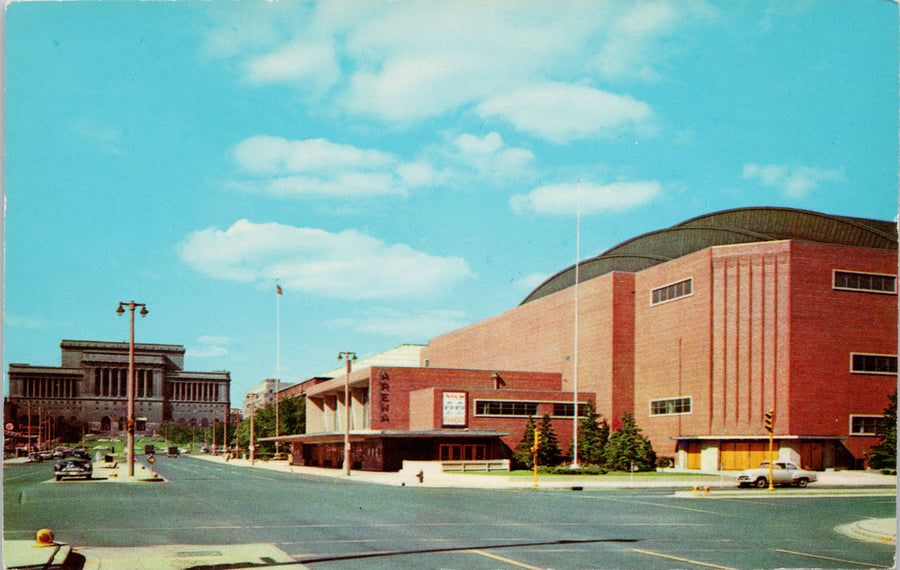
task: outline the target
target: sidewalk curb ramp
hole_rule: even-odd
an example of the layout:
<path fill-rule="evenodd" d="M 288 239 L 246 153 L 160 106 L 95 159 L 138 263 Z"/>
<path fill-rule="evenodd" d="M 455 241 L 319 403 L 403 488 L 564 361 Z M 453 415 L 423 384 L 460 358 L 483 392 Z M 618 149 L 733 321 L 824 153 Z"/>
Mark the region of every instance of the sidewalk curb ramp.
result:
<path fill-rule="evenodd" d="M 231 545 L 165 545 L 138 547 L 74 547 L 59 543 L 56 548 L 34 548 L 31 541 L 3 541 L 4 568 L 11 569 L 79 570 L 184 570 L 192 568 L 248 568 L 274 566 L 280 569 L 308 570 L 308 567 L 298 562 L 273 544 L 267 543 L 258 543 Z"/>

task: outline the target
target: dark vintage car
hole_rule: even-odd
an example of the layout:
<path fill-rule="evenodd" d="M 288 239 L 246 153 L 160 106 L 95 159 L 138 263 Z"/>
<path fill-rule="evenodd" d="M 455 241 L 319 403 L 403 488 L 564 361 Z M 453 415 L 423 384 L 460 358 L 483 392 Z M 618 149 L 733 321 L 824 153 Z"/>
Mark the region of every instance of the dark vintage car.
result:
<path fill-rule="evenodd" d="M 92 465 L 90 461 L 77 457 L 71 457 L 55 462 L 53 468 L 56 481 L 60 481 L 64 478 L 81 478 L 90 479 L 92 475 Z"/>

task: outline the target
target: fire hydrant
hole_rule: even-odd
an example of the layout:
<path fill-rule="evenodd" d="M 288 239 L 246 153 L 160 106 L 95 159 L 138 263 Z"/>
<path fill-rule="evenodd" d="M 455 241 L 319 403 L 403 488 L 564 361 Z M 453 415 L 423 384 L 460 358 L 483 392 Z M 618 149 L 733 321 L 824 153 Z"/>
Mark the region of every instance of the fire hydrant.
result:
<path fill-rule="evenodd" d="M 423 483 L 424 478 L 424 474 L 423 470 L 420 470 L 416 475 L 419 481 L 419 483 Z"/>

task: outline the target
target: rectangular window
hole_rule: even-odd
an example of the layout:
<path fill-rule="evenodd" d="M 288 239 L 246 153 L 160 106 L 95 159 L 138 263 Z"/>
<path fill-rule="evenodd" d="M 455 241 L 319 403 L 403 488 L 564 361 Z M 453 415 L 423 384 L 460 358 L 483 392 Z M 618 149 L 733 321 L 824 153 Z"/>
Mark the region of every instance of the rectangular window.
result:
<path fill-rule="evenodd" d="M 872 374 L 897 375 L 897 356 L 866 354 L 859 354 L 853 353 L 851 356 L 851 373 Z"/>
<path fill-rule="evenodd" d="M 651 304 L 653 305 L 669 301 L 686 296 L 692 295 L 692 279 L 686 279 L 686 280 L 652 290 Z"/>
<path fill-rule="evenodd" d="M 508 416 L 531 417 L 537 415 L 538 406 L 538 402 L 516 401 L 504 401 L 480 400 L 476 402 L 476 409 L 475 414 L 481 416 Z"/>
<path fill-rule="evenodd" d="M 572 417 L 574 410 L 574 403 L 554 403 L 553 408 L 553 416 L 564 417 Z M 579 403 L 579 417 L 586 417 L 586 404 Z"/>
<path fill-rule="evenodd" d="M 862 273 L 834 270 L 834 289 L 843 290 L 874 292 L 881 293 L 896 294 L 896 276 L 890 275 Z"/>
<path fill-rule="evenodd" d="M 691 414 L 691 397 L 660 400 L 654 400 L 650 402 L 650 416 Z"/>
<path fill-rule="evenodd" d="M 851 435 L 877 435 L 879 427 L 883 420 L 883 416 L 851 416 Z"/>

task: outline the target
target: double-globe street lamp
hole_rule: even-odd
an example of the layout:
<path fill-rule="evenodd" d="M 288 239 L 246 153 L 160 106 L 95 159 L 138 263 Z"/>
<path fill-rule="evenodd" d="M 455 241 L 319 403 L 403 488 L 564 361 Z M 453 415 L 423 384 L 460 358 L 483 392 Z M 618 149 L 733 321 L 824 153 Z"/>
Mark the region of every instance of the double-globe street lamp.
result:
<path fill-rule="evenodd" d="M 116 312 L 121 316 L 125 313 L 125 307 L 129 307 L 130 315 L 129 365 L 127 385 L 128 400 L 127 415 L 126 446 L 127 453 L 128 477 L 134 477 L 134 438 L 135 430 L 134 407 L 135 386 L 134 383 L 134 312 L 136 307 L 141 307 L 140 313 L 141 317 L 146 317 L 148 311 L 145 304 L 132 301 L 128 302 L 120 302 Z"/>
<path fill-rule="evenodd" d="M 350 441 L 349 437 L 350 427 L 350 401 L 349 378 L 351 370 L 351 362 L 356 360 L 358 356 L 353 352 L 339 352 L 338 360 L 346 360 L 345 389 L 345 400 L 344 445 L 343 468 L 344 476 L 350 476 Z"/>

